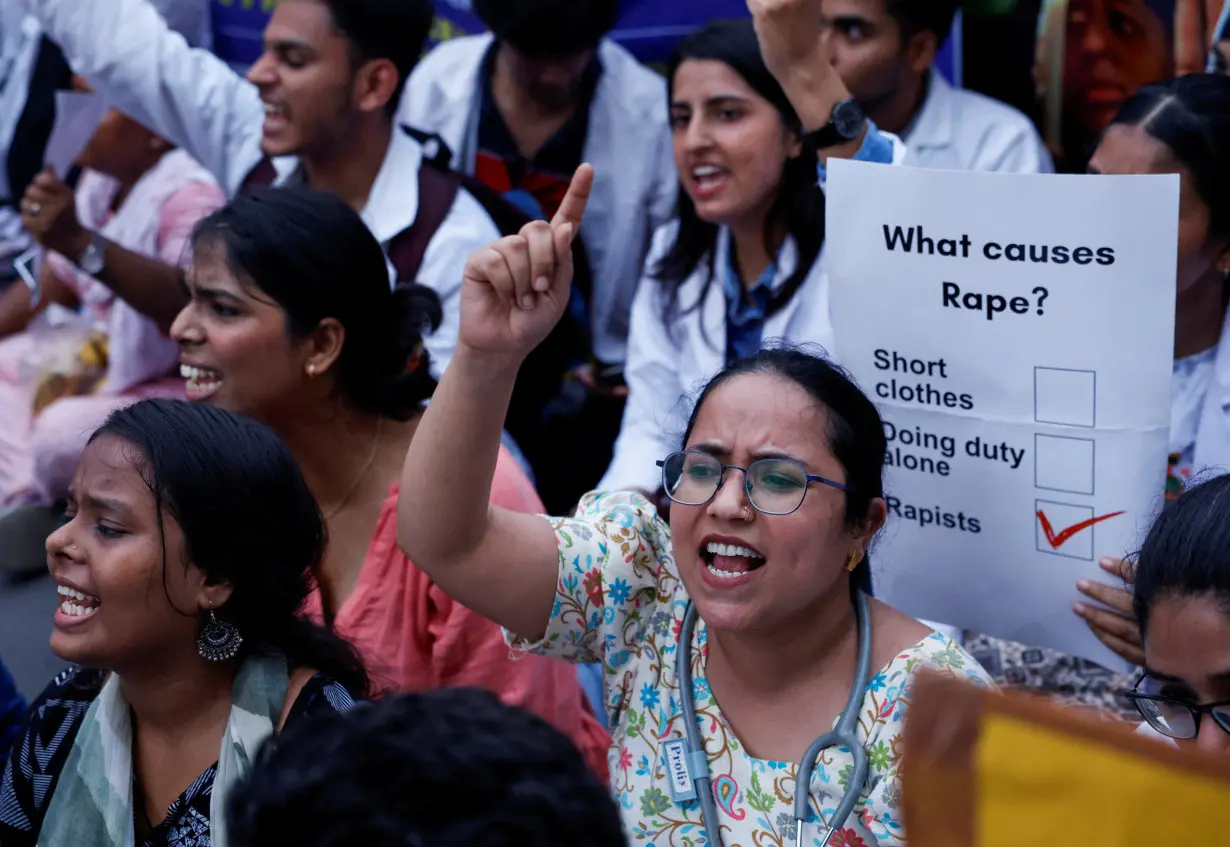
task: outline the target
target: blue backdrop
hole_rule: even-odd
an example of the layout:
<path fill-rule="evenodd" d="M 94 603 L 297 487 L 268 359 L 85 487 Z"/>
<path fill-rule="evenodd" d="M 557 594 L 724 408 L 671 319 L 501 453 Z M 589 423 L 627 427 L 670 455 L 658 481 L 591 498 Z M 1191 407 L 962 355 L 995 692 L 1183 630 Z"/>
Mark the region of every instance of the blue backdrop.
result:
<path fill-rule="evenodd" d="M 644 62 L 664 62 L 681 36 L 714 19 L 747 15 L 745 0 L 623 0 L 619 24 L 612 36 Z M 220 56 L 237 65 L 248 65 L 260 54 L 262 29 L 277 0 L 214 0 L 215 48 Z M 482 25 L 470 12 L 470 0 L 434 0 L 438 15 L 433 36 L 434 41 L 483 31 Z M 947 78 L 961 84 L 959 27 L 946 46 L 937 64 Z"/>

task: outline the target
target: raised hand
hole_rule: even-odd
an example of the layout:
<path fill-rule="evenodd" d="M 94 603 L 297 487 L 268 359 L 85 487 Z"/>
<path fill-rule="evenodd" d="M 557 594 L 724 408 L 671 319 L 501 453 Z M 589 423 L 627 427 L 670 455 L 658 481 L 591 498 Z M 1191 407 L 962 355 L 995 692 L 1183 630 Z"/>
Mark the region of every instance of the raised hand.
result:
<path fill-rule="evenodd" d="M 537 344 L 544 340 L 562 316 L 568 302 L 573 276 L 572 243 L 578 232 L 593 183 L 593 168 L 583 164 L 575 174 L 565 197 L 551 222 L 537 221 L 527 224 L 518 235 L 506 237 L 473 255 L 465 267 L 460 301 L 461 317 L 459 344 L 478 352 L 500 354 L 519 364 Z"/>
<path fill-rule="evenodd" d="M 818 0 L 746 0 L 752 16 L 763 58 L 770 71 L 784 85 L 791 76 L 803 72 L 811 75 L 832 73 L 831 65 L 823 48 L 822 19 Z"/>

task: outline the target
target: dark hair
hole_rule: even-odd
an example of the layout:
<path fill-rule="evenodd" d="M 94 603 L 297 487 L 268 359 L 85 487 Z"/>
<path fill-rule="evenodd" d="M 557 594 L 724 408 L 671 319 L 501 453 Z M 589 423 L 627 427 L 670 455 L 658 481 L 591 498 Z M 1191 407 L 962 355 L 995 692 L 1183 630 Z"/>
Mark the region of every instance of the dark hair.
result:
<path fill-rule="evenodd" d="M 211 584 L 228 583 L 233 591 L 225 604 L 216 610 L 218 617 L 236 626 L 244 639 L 240 655 L 275 653 L 285 656 L 291 668 L 313 668 L 361 697 L 369 692 L 369 680 L 361 659 L 349 642 L 300 615 L 313 584 L 314 569 L 322 559 L 327 535 L 319 509 L 290 451 L 273 431 L 251 419 L 203 404 L 151 398 L 114 412 L 89 440 L 115 436 L 140 451 L 139 468 L 154 498 L 162 540 L 164 589 L 168 565 L 163 510 L 181 527 L 185 567 L 189 562 L 201 570 Z"/>
<path fill-rule="evenodd" d="M 574 55 L 593 48 L 615 27 L 618 10 L 618 0 L 472 0 L 473 12 L 491 31 L 497 40 L 508 44 L 519 52 L 531 57 L 546 58 Z"/>
<path fill-rule="evenodd" d="M 1212 74 L 1191 74 L 1163 82 L 1144 86 L 1125 102 L 1111 123 L 1138 127 L 1166 146 L 1190 174 L 1197 192 L 1210 211 L 1209 239 L 1230 241 L 1230 77 Z"/>
<path fill-rule="evenodd" d="M 396 113 L 405 84 L 423 52 L 434 21 L 435 13 L 431 0 L 323 0 L 330 12 L 334 25 L 351 43 L 352 62 L 355 66 L 375 59 L 387 59 L 397 67 L 399 84 L 385 107 L 390 116 Z"/>
<path fill-rule="evenodd" d="M 847 485 L 845 519 L 847 526 L 856 528 L 866 521 L 872 500 L 884 497 L 883 473 L 887 444 L 882 420 L 876 407 L 858 387 L 847 372 L 820 355 L 814 355 L 797 346 L 782 345 L 763 349 L 754 355 L 734 362 L 707 383 L 697 399 L 684 434 L 685 445 L 690 437 L 704 403 L 715 390 L 734 377 L 750 374 L 766 374 L 792 382 L 807 392 L 827 413 L 828 430 L 826 434 L 829 450 L 845 471 Z M 852 574 L 852 586 L 871 593 L 871 567 L 868 555 Z"/>
<path fill-rule="evenodd" d="M 288 844 L 312 847 L 415 845 L 419 847 L 622 847 L 624 841 L 619 814 L 607 790 L 566 736 L 526 710 L 502 704 L 495 695 L 478 689 L 444 688 L 367 703 L 346 714 L 321 713 L 292 726 L 274 742 L 264 745 L 243 785 L 230 793 L 228 831 L 236 847 Z"/>
<path fill-rule="evenodd" d="M 961 0 L 889 0 L 887 7 L 889 13 L 899 25 L 904 39 L 908 39 L 921 32 L 933 32 L 942 46 L 949 36 L 954 24 L 956 13 L 961 5 Z"/>
<path fill-rule="evenodd" d="M 786 304 L 805 281 L 823 246 L 825 227 L 825 196 L 818 186 L 814 151 L 806 150 L 786 162 L 776 199 L 765 221 L 764 237 L 772 255 L 773 232 L 782 224 L 796 244 L 798 259 L 794 272 L 776 292 L 766 313 L 772 315 Z M 673 80 L 679 68 L 686 59 L 719 61 L 727 65 L 776 108 L 788 129 L 802 134 L 802 125 L 786 94 L 765 65 L 750 18 L 714 22 L 682 41 L 670 62 L 668 76 L 672 83 L 668 98 L 673 98 Z M 715 279 L 717 226 L 699 218 L 693 202 L 684 190 L 678 192 L 677 206 L 678 230 L 671 248 L 651 272 L 663 284 L 665 299 L 663 313 L 670 319 L 679 312 L 679 289 L 703 260 L 709 262 L 709 278 L 694 304 L 687 305 L 686 312 L 700 307 Z"/>
<path fill-rule="evenodd" d="M 436 329 L 442 318 L 441 304 L 435 292 L 422 286 L 401 286 L 391 291 L 384 252 L 359 215 L 335 194 L 300 186 L 285 188 L 264 188 L 238 197 L 197 224 L 192 243 L 197 252 L 215 243 L 222 246 L 227 264 L 239 279 L 250 281 L 285 310 L 288 332 L 294 337 L 307 337 L 326 317 L 336 319 L 345 329 L 345 343 L 337 363 L 336 384 L 344 399 L 358 410 L 399 420 L 411 418 L 431 395 L 435 386 L 426 352 L 420 353 L 423 332 Z M 406 368 L 416 355 L 419 360 L 411 370 Z"/>
<path fill-rule="evenodd" d="M 1212 595 L 1230 616 L 1230 475 L 1220 475 L 1185 490 L 1177 500 L 1167 505 L 1151 528 L 1135 560 L 1133 606 L 1142 637 L 1146 635 L 1150 613 L 1157 602 L 1168 598 Z"/>

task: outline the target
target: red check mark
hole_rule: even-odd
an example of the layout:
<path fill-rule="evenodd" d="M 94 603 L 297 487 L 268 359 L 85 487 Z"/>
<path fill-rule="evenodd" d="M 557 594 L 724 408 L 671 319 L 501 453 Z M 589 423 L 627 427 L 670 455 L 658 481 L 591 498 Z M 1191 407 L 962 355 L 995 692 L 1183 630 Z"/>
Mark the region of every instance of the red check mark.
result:
<path fill-rule="evenodd" d="M 1074 536 L 1086 529 L 1096 524 L 1126 513 L 1121 511 L 1091 518 L 1068 527 L 1056 534 L 1050 522 L 1042 510 L 1038 510 L 1036 514 L 1041 526 L 1052 549 L 1057 549 Z"/>

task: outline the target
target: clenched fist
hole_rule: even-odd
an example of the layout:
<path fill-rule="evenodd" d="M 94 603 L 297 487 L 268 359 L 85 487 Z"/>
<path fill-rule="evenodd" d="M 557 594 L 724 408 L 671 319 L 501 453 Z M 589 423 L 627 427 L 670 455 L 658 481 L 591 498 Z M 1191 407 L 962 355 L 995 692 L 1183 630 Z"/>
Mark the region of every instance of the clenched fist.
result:
<path fill-rule="evenodd" d="M 804 68 L 811 73 L 822 73 L 831 69 L 822 44 L 823 35 L 819 0 L 748 0 L 747 5 L 752 15 L 763 58 L 767 66 L 780 83 Z"/>

